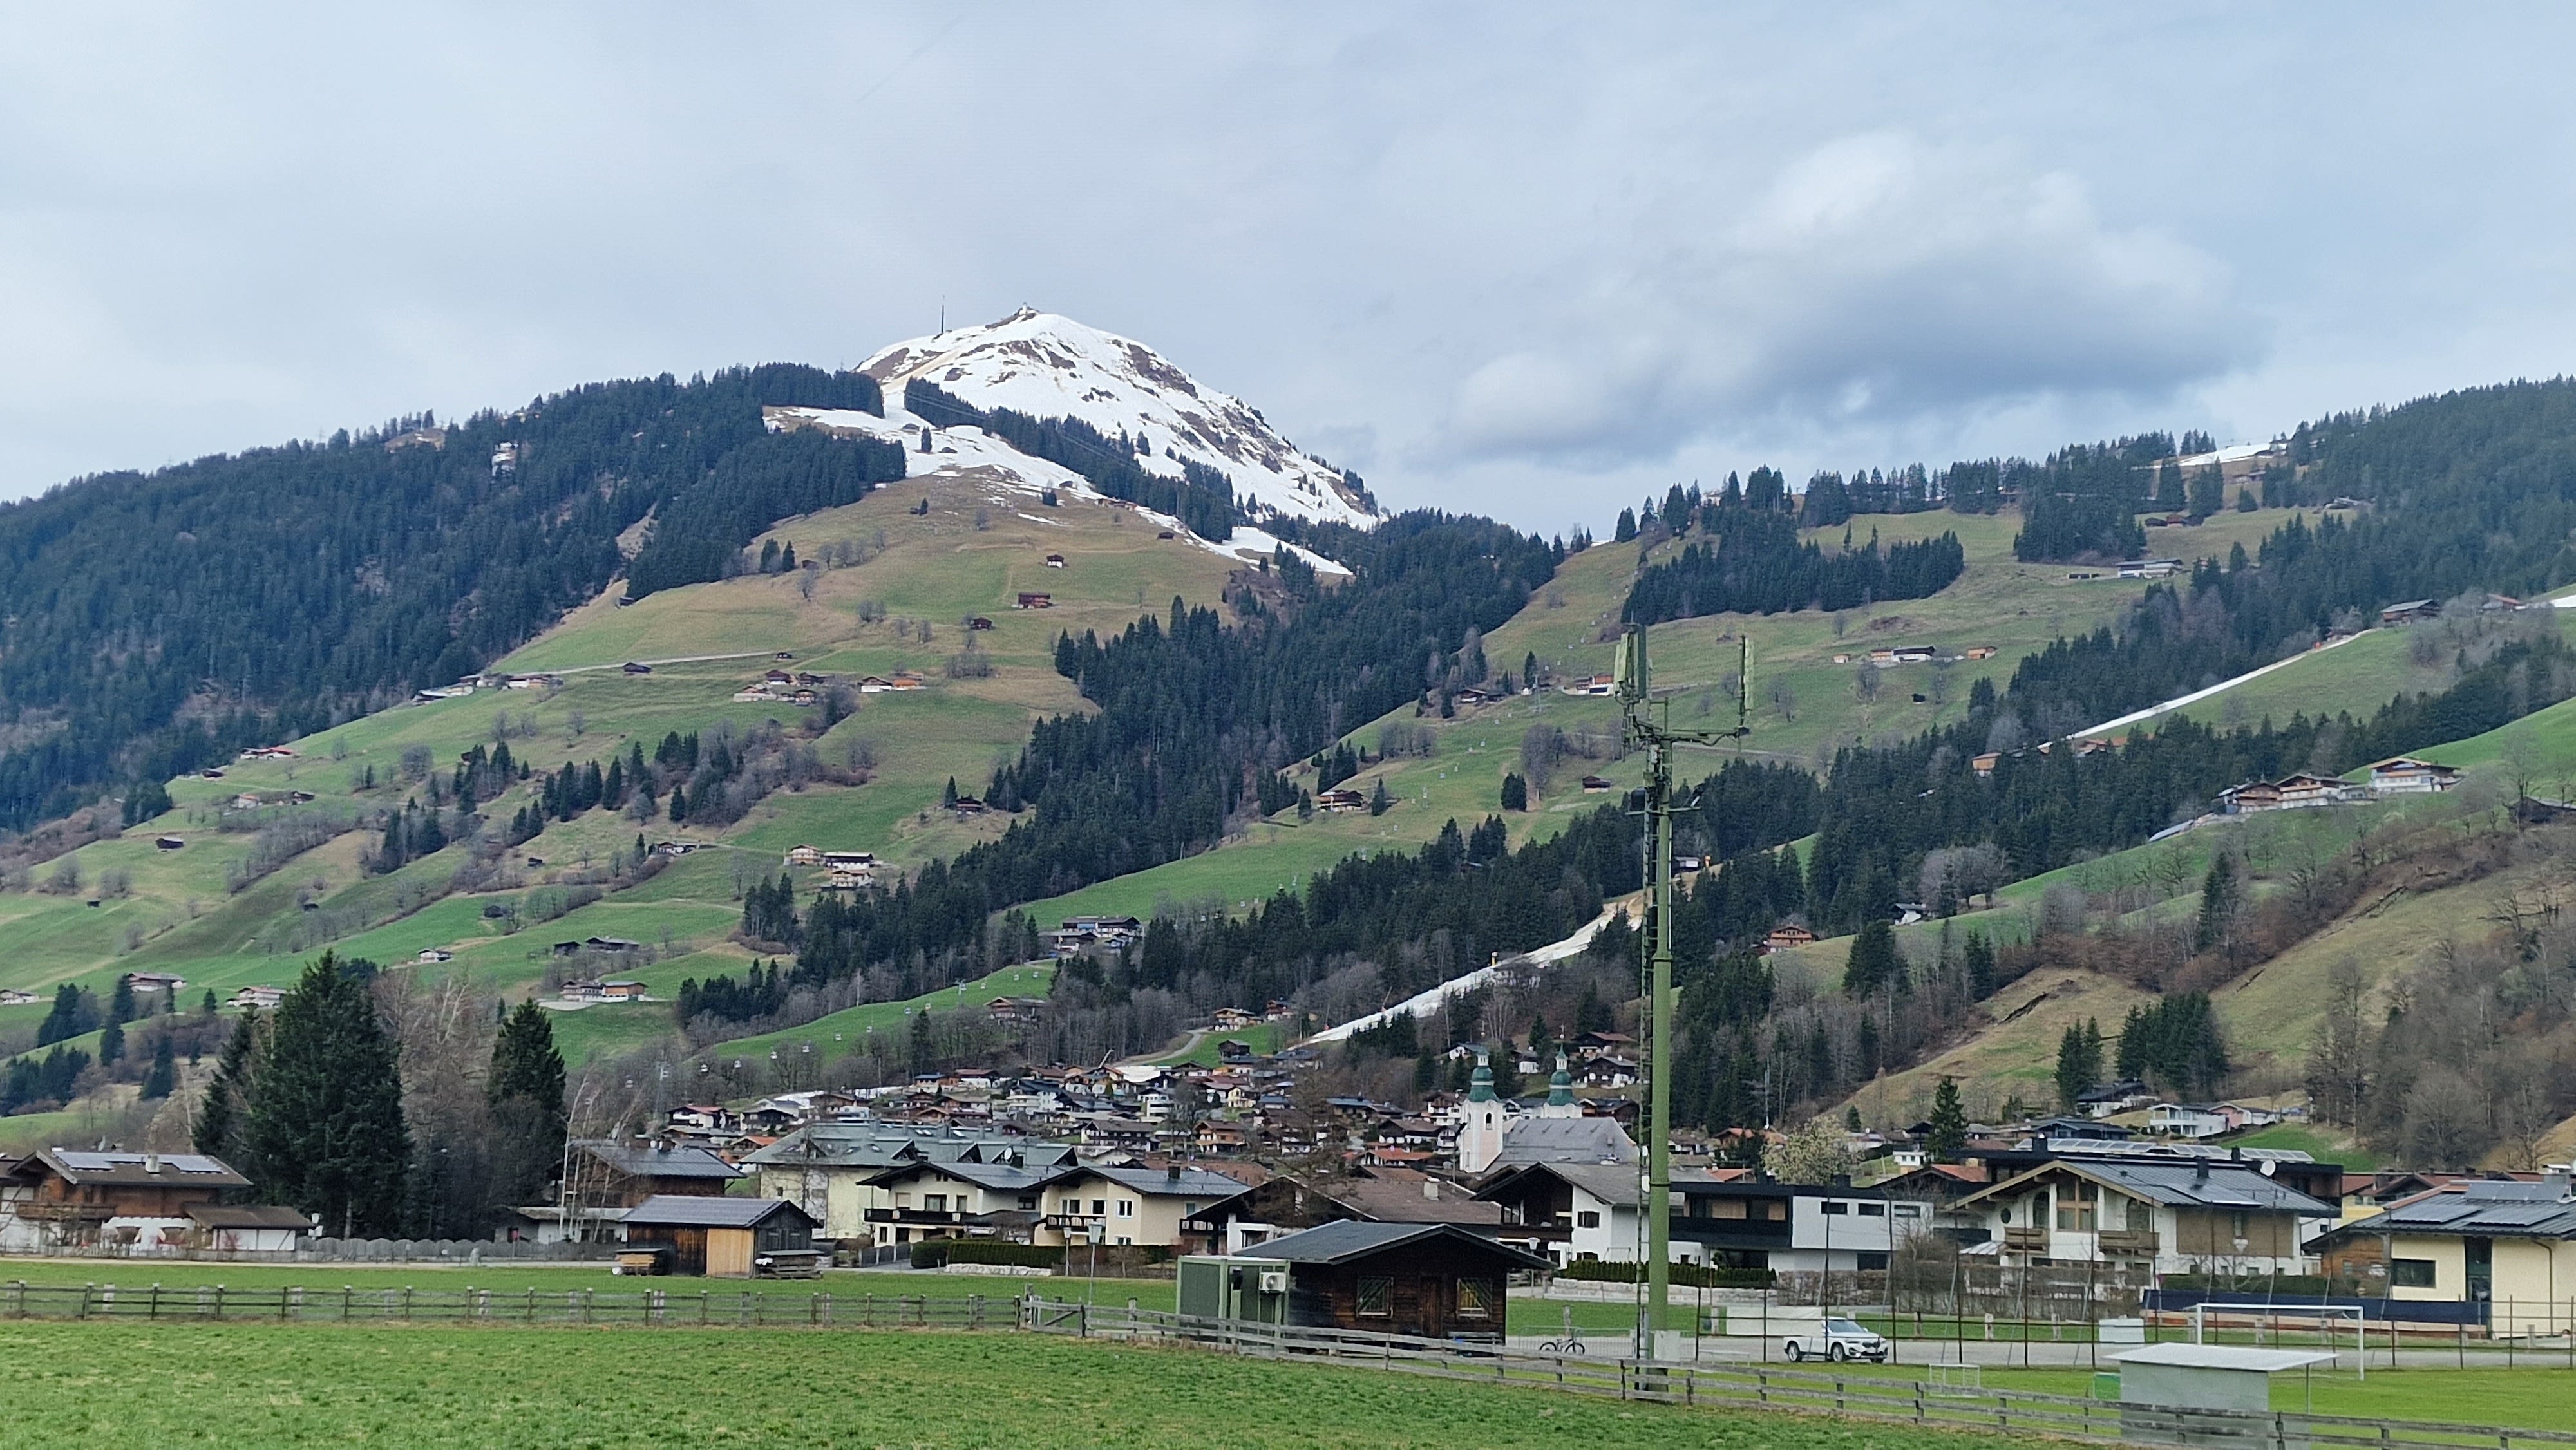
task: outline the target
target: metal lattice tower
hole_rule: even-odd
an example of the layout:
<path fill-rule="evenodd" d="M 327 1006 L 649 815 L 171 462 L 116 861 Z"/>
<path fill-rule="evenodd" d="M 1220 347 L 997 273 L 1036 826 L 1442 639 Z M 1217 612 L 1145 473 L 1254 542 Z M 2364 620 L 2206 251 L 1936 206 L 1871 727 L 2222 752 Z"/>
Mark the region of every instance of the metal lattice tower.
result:
<path fill-rule="evenodd" d="M 1662 1325 L 1669 1301 L 1671 1070 L 1674 1058 L 1672 754 L 1679 745 L 1718 745 L 1748 735 L 1749 640 L 1739 640 L 1738 724 L 1730 730 L 1676 729 L 1669 722 L 1670 699 L 1653 696 L 1644 627 L 1631 623 L 1620 643 L 1614 677 L 1623 712 L 1624 744 L 1647 752 L 1647 777 L 1642 800 L 1648 825 L 1645 870 L 1648 909 L 1641 941 L 1641 976 L 1648 1094 L 1643 1162 L 1644 1294 L 1636 1326 L 1636 1354 L 1639 1359 L 1653 1358 L 1653 1331 Z"/>

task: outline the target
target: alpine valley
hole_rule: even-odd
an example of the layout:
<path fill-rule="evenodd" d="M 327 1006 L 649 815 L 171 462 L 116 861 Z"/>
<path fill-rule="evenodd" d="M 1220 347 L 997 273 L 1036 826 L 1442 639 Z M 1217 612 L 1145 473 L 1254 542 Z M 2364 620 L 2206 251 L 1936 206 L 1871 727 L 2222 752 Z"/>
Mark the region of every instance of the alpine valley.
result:
<path fill-rule="evenodd" d="M 1168 1110 L 1321 1152 L 1334 1097 L 1410 1112 L 1465 1083 L 1464 1045 L 1493 1048 L 1501 1088 L 1591 1033 L 1584 1095 L 1611 1104 L 1635 1092 L 1618 1044 L 1637 1032 L 1638 781 L 1606 675 L 1621 630 L 1643 625 L 1673 721 L 1750 733 L 1685 759 L 1675 1107 L 1690 1147 L 1737 1152 L 1727 1129 L 1831 1119 L 1894 1138 L 1931 1114 L 1946 1080 L 1978 1122 L 2048 1113 L 2124 1078 L 2150 1097 L 2301 1105 L 2281 1144 L 2433 1167 L 2532 1165 L 2576 1148 L 2576 922 L 2563 920 L 2576 797 L 2576 657 L 2552 598 L 2576 587 L 2576 382 L 2511 383 L 2297 422 L 2256 443 L 2147 431 L 2028 458 L 1906 463 L 1793 480 L 1760 462 L 1632 503 L 1602 540 L 1381 504 L 1368 486 L 1139 342 L 1031 310 L 883 349 L 844 373 L 790 364 L 597 383 L 457 420 L 423 416 L 154 471 L 83 477 L 0 513 L 0 1144 L 190 1142 L 242 1011 L 273 1003 L 319 955 L 370 963 L 402 1053 L 417 1215 L 487 1210 L 496 1189 L 438 1179 L 434 1072 L 489 1059 L 501 1011 L 539 1003 L 585 1129 L 629 1128 L 679 1104 L 1109 1060 L 1276 1060 L 1294 1088 Z"/>

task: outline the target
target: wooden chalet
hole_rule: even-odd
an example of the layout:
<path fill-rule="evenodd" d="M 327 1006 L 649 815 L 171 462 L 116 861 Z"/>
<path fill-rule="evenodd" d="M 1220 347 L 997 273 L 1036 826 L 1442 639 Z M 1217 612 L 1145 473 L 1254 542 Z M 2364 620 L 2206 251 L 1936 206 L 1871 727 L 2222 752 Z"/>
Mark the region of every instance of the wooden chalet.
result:
<path fill-rule="evenodd" d="M 1051 594 L 1046 592 L 1021 591 L 1017 593 L 1014 608 L 1022 610 L 1048 609 L 1052 607 Z"/>
<path fill-rule="evenodd" d="M 624 1144 L 603 1140 L 573 1140 L 570 1162 L 575 1179 L 573 1193 L 585 1207 L 632 1207 L 658 1196 L 720 1196 L 745 1173 L 707 1150 L 652 1142 Z"/>
<path fill-rule="evenodd" d="M 1512 1272 L 1546 1270 L 1551 1262 L 1453 1223 L 1385 1223 L 1345 1219 L 1271 1240 L 1253 1250 L 1262 1259 L 1286 1262 L 1290 1277 L 1287 1319 L 1292 1325 L 1498 1342 L 1503 1337 L 1508 1277 Z"/>
<path fill-rule="evenodd" d="M 77 1150 L 47 1147 L 9 1166 L 0 1184 L 13 1191 L 10 1217 L 0 1220 L 0 1246 L 36 1250 L 66 1247 L 151 1247 L 184 1241 L 196 1230 L 188 1210 L 217 1201 L 225 1192 L 247 1187 L 250 1180 L 220 1160 L 209 1155 Z"/>

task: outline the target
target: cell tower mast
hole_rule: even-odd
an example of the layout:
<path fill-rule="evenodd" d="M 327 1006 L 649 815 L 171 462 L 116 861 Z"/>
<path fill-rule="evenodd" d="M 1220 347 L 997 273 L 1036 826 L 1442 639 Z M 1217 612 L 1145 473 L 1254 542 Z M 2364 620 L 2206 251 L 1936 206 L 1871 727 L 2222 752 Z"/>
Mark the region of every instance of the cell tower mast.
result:
<path fill-rule="evenodd" d="M 1669 724 L 1670 699 L 1653 697 L 1644 625 L 1630 624 L 1619 645 L 1614 677 L 1623 712 L 1625 744 L 1648 753 L 1643 809 L 1648 823 L 1646 874 L 1647 911 L 1641 964 L 1648 1091 L 1643 1215 L 1646 1234 L 1645 1296 L 1636 1325 L 1636 1356 L 1653 1359 L 1654 1330 L 1661 1327 L 1669 1301 L 1671 1065 L 1675 1059 L 1674 1028 L 1672 753 L 1679 745 L 1714 745 L 1748 735 L 1749 640 L 1739 640 L 1738 724 L 1731 730 L 1677 729 Z"/>

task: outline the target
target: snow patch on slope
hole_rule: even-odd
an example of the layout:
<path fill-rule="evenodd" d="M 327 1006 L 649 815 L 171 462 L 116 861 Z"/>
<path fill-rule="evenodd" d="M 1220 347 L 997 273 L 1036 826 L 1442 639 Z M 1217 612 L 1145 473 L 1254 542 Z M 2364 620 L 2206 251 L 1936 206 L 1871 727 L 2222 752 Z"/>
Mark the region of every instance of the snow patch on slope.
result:
<path fill-rule="evenodd" d="M 1018 500 L 1035 500 L 1050 488 L 1063 497 L 1129 509 L 1153 525 L 1233 562 L 1250 563 L 1284 548 L 1326 576 L 1346 576 L 1349 569 L 1304 547 L 1285 543 L 1257 527 L 1238 525 L 1223 543 L 1203 538 L 1173 518 L 1122 500 L 1105 499 L 1079 473 L 1024 453 L 977 427 L 957 426 L 928 431 L 927 424 L 889 400 L 885 416 L 849 409 L 772 406 L 763 409 L 765 423 L 773 432 L 809 427 L 840 436 L 874 438 L 902 446 L 907 463 L 907 479 L 940 478 L 986 487 L 995 502 L 1009 505 L 1038 522 L 1061 523 L 1017 508 Z M 932 453 L 919 452 L 923 432 L 933 431 Z"/>
<path fill-rule="evenodd" d="M 1085 326 L 1068 318 L 1024 308 L 997 322 L 895 344 L 870 357 L 859 369 L 883 384 L 889 410 L 900 404 L 902 383 L 920 377 L 977 408 L 1005 408 L 1038 417 L 1075 416 L 1110 435 L 1144 436 L 1151 452 L 1138 458 L 1141 467 L 1163 476 L 1180 477 L 1185 459 L 1227 474 L 1245 514 L 1256 521 L 1278 516 L 1367 527 L 1380 517 L 1373 504 L 1337 470 L 1306 456 L 1270 427 L 1258 411 L 1234 397 L 1206 388 L 1142 343 Z"/>

